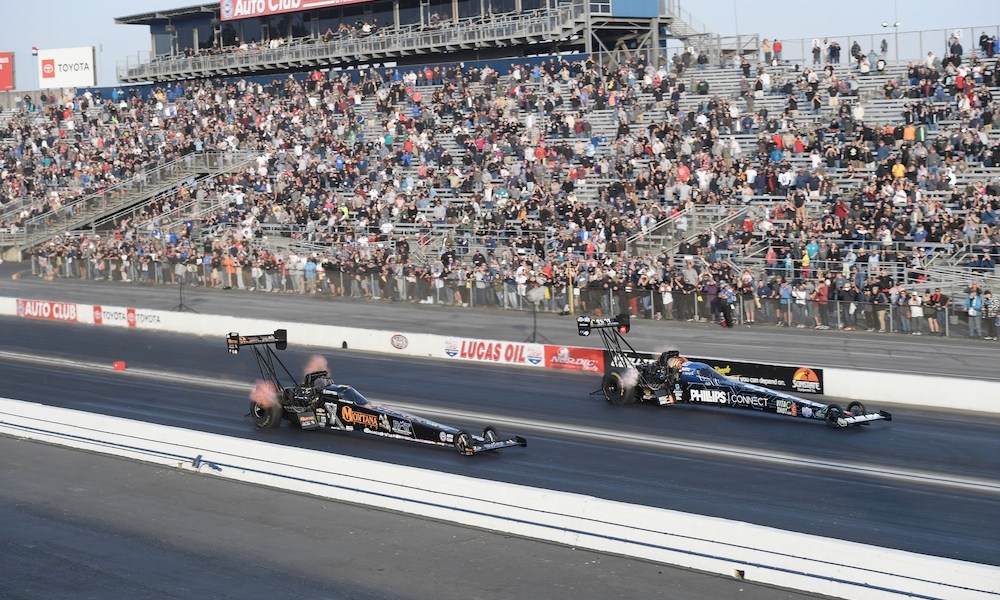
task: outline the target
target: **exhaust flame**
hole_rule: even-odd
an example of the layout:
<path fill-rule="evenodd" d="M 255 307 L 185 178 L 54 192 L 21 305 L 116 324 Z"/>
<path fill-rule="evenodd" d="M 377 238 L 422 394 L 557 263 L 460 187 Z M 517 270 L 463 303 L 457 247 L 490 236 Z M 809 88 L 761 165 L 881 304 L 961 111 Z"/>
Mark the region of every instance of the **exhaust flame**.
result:
<path fill-rule="evenodd" d="M 272 383 L 262 380 L 257 380 L 250 394 L 250 400 L 257 405 L 264 408 L 269 408 L 278 404 L 278 398 L 277 391 Z"/>
<path fill-rule="evenodd" d="M 305 365 L 303 372 L 303 376 L 318 371 L 325 371 L 329 372 L 329 366 L 326 358 L 320 355 L 311 355 Z"/>

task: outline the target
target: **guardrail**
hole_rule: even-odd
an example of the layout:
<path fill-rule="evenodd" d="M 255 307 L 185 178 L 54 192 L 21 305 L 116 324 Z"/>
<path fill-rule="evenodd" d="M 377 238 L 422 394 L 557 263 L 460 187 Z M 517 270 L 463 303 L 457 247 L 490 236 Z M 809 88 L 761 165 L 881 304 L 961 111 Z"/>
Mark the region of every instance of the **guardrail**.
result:
<path fill-rule="evenodd" d="M 995 598 L 1000 592 L 994 567 L 779 530 L 735 521 L 622 503 L 589 496 L 522 486 L 245 439 L 241 439 L 9 399 L 0 399 L 0 433 L 172 467 L 208 475 L 431 518 L 598 551 L 624 555 L 779 586 L 846 598 Z"/>
<path fill-rule="evenodd" d="M 742 578 L 746 580 L 846 598 L 998 598 L 1000 586 L 995 567 L 795 533 L 745 523 L 413 468 L 217 435 L 0 398 L 0 433 L 33 439 L 339 500 L 352 502 L 524 536 Z M 290 336 L 306 346 L 342 347 L 379 352 L 541 368 L 548 367 L 549 350 L 565 347 L 298 323 L 285 324 Z M 274 328 L 274 321 L 140 309 L 0 297 L 0 314 L 101 326 L 132 327 L 221 337 L 233 330 L 262 330 Z M 825 368 L 827 393 L 847 398 L 868 398 L 882 390 L 901 403 L 1000 412 L 1000 383 Z M 489 346 L 490 352 L 464 351 Z"/>
<path fill-rule="evenodd" d="M 486 340 L 459 336 L 372 330 L 360 328 L 284 321 L 279 324 L 301 345 L 322 348 L 349 348 L 362 351 L 464 362 L 499 364 L 529 368 L 573 370 L 595 374 L 604 372 L 604 349 L 500 340 Z M 976 380 L 843 369 L 836 366 L 808 365 L 824 370 L 823 394 L 849 400 L 875 400 L 905 405 L 974 411 L 1000 414 L 1000 381 Z M 229 331 L 272 330 L 279 325 L 272 320 L 115 306 L 83 304 L 37 299 L 0 297 L 0 315 L 103 327 L 121 327 L 223 338 Z M 559 360 L 566 355 L 587 359 L 569 361 Z M 797 368 L 801 365 L 776 365 Z"/>

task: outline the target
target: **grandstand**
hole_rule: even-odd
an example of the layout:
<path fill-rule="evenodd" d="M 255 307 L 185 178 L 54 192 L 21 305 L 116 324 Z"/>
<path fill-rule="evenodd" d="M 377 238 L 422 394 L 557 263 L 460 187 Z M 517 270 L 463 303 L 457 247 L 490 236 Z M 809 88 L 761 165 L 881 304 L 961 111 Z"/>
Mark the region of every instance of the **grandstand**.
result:
<path fill-rule="evenodd" d="M 975 279 L 983 287 L 999 285 L 997 216 L 1000 200 L 1000 135 L 992 126 L 998 83 L 994 46 L 962 49 L 932 60 L 884 62 L 866 72 L 855 57 L 811 63 L 761 62 L 756 37 L 732 38 L 706 32 L 672 3 L 412 3 L 398 1 L 353 4 L 240 19 L 223 18 L 226 2 L 125 17 L 117 22 L 150 26 L 153 55 L 119 65 L 119 79 L 132 87 L 82 91 L 64 102 L 5 111 L 0 117 L 4 159 L 30 163 L 4 180 L 0 241 L 8 259 L 28 255 L 39 275 L 116 279 L 511 308 L 530 306 L 528 291 L 543 310 L 632 308 L 648 317 L 704 318 L 713 312 L 705 292 L 721 280 L 744 290 L 745 275 L 771 283 L 762 299 L 780 311 L 783 279 L 811 293 L 826 279 L 840 328 L 880 303 L 862 291 L 877 283 L 891 309 L 908 293 L 939 287 L 958 302 Z M 785 324 L 811 325 L 818 316 L 808 305 L 802 314 L 784 313 Z M 739 293 L 746 309 L 762 297 L 753 290 Z M 110 159 L 113 145 L 128 146 L 129 159 Z M 668 37 L 683 45 L 666 50 Z M 691 257 L 694 277 L 683 273 Z"/>

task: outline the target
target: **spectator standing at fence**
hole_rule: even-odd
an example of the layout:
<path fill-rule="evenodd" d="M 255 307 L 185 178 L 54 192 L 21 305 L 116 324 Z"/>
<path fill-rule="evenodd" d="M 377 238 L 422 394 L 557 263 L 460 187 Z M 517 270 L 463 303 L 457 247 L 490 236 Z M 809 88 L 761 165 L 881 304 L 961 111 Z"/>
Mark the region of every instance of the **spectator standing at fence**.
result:
<path fill-rule="evenodd" d="M 922 335 L 921 328 L 921 324 L 924 314 L 922 296 L 915 290 L 910 293 L 909 300 L 909 305 L 908 309 L 911 323 L 911 335 Z"/>
<path fill-rule="evenodd" d="M 729 283 L 723 282 L 720 287 L 718 295 L 718 308 L 722 315 L 722 319 L 721 323 L 728 328 L 734 328 L 734 322 L 733 305 L 737 299 L 734 291 Z"/>
<path fill-rule="evenodd" d="M 940 288 L 936 288 L 931 297 L 932 303 L 937 307 L 938 333 L 943 336 L 947 331 L 948 320 L 951 310 L 951 298 L 947 295 L 941 292 Z"/>
<path fill-rule="evenodd" d="M 994 297 L 989 289 L 983 293 L 982 308 L 982 317 L 985 322 L 986 328 L 986 335 L 984 339 L 998 341 L 997 332 L 998 326 L 997 321 L 1000 317 L 1000 297 Z"/>
<path fill-rule="evenodd" d="M 814 317 L 815 325 L 815 329 L 825 330 L 829 328 L 829 302 L 831 279 L 821 279 L 818 283 L 813 293 L 814 303 L 816 310 Z"/>
<path fill-rule="evenodd" d="M 963 306 L 968 317 L 968 338 L 978 337 L 982 337 L 982 319 L 983 301 L 978 291 L 973 289 L 969 291 L 968 295 L 964 301 Z"/>
<path fill-rule="evenodd" d="M 887 331 L 886 326 L 886 313 L 890 304 L 890 297 L 882 288 L 877 285 L 872 287 L 871 294 L 871 301 L 878 326 L 878 333 L 884 333 Z"/>

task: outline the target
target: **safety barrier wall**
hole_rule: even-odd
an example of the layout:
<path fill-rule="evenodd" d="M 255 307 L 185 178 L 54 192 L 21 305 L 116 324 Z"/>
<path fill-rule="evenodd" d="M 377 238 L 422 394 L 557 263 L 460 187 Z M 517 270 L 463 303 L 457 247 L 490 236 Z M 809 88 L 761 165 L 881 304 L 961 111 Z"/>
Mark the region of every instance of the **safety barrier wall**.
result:
<path fill-rule="evenodd" d="M 185 333 L 213 337 L 222 348 L 224 335 L 234 330 L 241 333 L 268 333 L 278 328 L 286 328 L 294 345 L 324 348 L 343 348 L 391 354 L 540 368 L 575 370 L 595 374 L 603 373 L 604 365 L 603 353 L 598 349 L 546 344 L 538 344 L 348 327 L 123 307 L 69 303 L 54 301 L 0 297 L 0 314 L 65 322 Z M 823 367 L 823 388 L 826 395 L 849 400 L 867 400 L 934 408 L 1000 413 L 1000 382 L 932 376 L 851 370 L 835 367 Z"/>
<path fill-rule="evenodd" d="M 1000 570 L 994 567 L 847 542 L 727 520 L 437 472 L 249 440 L 235 438 L 0 398 L 0 433 L 201 472 L 205 474 L 428 517 L 496 531 L 743 578 L 747 580 L 844 598 L 1000 598 Z"/>

